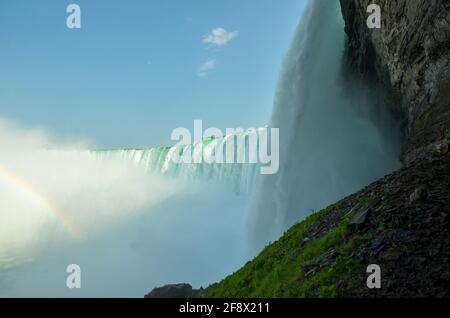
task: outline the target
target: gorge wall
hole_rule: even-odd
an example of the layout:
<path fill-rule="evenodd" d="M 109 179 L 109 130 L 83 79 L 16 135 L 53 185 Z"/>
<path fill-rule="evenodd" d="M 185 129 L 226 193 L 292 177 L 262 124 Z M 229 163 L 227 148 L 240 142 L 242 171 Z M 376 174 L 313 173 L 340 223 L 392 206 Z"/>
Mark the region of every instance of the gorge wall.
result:
<path fill-rule="evenodd" d="M 406 165 L 418 157 L 431 144 L 442 140 L 449 134 L 450 116 L 450 0 L 340 0 L 347 35 L 346 60 L 349 70 L 363 75 L 368 80 L 382 82 L 390 91 L 390 104 L 403 115 L 406 141 L 402 150 L 402 160 Z M 381 29 L 369 29 L 366 24 L 368 16 L 367 7 L 373 3 L 381 6 Z"/>

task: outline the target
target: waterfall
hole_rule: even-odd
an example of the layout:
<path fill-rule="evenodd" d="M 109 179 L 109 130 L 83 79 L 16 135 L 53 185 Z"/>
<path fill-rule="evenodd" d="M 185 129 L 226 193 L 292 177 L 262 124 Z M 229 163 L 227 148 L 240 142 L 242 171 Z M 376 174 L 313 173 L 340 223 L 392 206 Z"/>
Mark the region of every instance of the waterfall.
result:
<path fill-rule="evenodd" d="M 257 172 L 258 164 L 249 162 L 248 158 L 255 155 L 259 148 L 253 149 L 247 146 L 249 139 L 258 134 L 260 130 L 254 129 L 248 129 L 238 133 L 231 134 L 220 137 L 212 137 L 199 140 L 193 144 L 169 147 L 158 147 L 147 149 L 127 149 L 90 151 L 89 153 L 100 160 L 117 159 L 132 163 L 138 166 L 143 167 L 146 172 L 158 174 L 172 179 L 176 178 L 180 182 L 185 181 L 190 182 L 205 181 L 222 184 L 231 187 L 236 194 L 251 194 L 255 176 Z M 215 155 L 217 144 L 222 143 L 225 158 L 227 146 L 231 142 L 235 152 L 245 155 L 244 163 L 207 163 L 208 159 Z M 193 159 L 193 163 L 177 163 L 174 159 L 176 155 L 181 155 L 184 153 L 192 153 Z"/>
<path fill-rule="evenodd" d="M 284 61 L 274 102 L 271 126 L 280 128 L 280 171 L 276 176 L 258 176 L 258 193 L 254 200 L 254 206 L 248 220 L 253 243 L 258 248 L 277 237 L 292 224 L 301 220 L 313 211 L 320 209 L 358 190 L 377 178 L 394 170 L 399 167 L 399 152 L 401 137 L 399 126 L 384 105 L 382 93 L 379 89 L 344 79 L 341 70 L 345 43 L 344 26 L 338 1 L 320 0 L 310 0 L 304 12 L 290 48 Z"/>

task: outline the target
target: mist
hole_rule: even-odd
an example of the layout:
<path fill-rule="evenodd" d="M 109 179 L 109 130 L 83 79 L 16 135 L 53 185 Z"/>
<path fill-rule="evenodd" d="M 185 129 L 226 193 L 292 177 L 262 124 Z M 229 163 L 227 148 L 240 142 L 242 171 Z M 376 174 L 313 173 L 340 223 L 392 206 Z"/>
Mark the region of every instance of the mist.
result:
<path fill-rule="evenodd" d="M 0 237 L 0 244 L 10 244 L 15 245 L 28 244 L 31 238 L 34 242 L 45 239 L 42 228 L 52 228 L 68 240 L 75 239 L 82 240 L 97 235 L 123 218 L 132 216 L 137 210 L 154 205 L 178 192 L 174 184 L 153 175 L 145 175 L 139 167 L 114 160 L 97 161 L 80 147 L 81 143 L 72 146 L 65 144 L 55 145 L 44 131 L 26 131 L 2 120 L 0 124 L 0 183 L 1 188 L 0 201 L 2 205 L 1 222 L 9 226 L 1 228 Z"/>
<path fill-rule="evenodd" d="M 172 282 L 187 281 L 197 287 L 206 286 L 242 265 L 246 259 L 243 243 L 245 239 L 244 214 L 248 199 L 223 186 L 199 182 L 192 184 L 176 178 L 167 178 L 145 171 L 144 167 L 116 158 L 99 158 L 91 154 L 86 147 L 93 147 L 91 142 L 61 143 L 44 131 L 26 129 L 3 119 L 0 124 L 0 297 L 24 296 L 29 297 L 141 297 L 155 286 Z M 71 290 L 66 287 L 66 266 L 77 263 L 82 269 L 82 289 Z"/>

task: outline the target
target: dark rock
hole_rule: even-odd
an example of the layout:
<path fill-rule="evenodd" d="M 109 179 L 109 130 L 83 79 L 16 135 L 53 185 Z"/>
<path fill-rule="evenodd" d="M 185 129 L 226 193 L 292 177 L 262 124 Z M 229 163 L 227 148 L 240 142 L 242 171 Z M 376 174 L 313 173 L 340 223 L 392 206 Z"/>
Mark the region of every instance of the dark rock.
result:
<path fill-rule="evenodd" d="M 447 142 L 440 142 L 434 145 L 434 154 L 439 156 L 448 153 L 449 149 Z"/>
<path fill-rule="evenodd" d="M 359 226 L 365 223 L 366 221 L 367 215 L 369 214 L 370 210 L 371 209 L 365 209 L 358 212 L 356 212 L 349 223 L 350 225 Z"/>
<path fill-rule="evenodd" d="M 371 199 L 368 205 L 368 208 L 372 209 L 373 208 L 377 206 L 382 200 L 382 198 L 378 197 L 374 197 L 376 198 Z M 391 194 L 395 194 L 394 193 L 399 191 L 399 190 L 394 188 L 394 189 L 391 190 Z"/>
<path fill-rule="evenodd" d="M 433 257 L 439 254 L 440 250 L 438 248 L 434 247 L 430 248 L 430 249 L 428 253 L 430 257 Z"/>
<path fill-rule="evenodd" d="M 447 271 L 443 273 L 442 274 L 440 277 L 440 279 L 445 281 L 450 282 L 450 272 L 448 271 Z"/>
<path fill-rule="evenodd" d="M 191 285 L 182 283 L 184 284 L 172 284 L 163 286 L 158 288 L 154 288 L 150 293 L 144 296 L 146 298 L 189 298 L 197 296 L 201 290 L 197 290 L 193 289 Z"/>
<path fill-rule="evenodd" d="M 306 273 L 306 276 L 311 276 L 317 273 L 318 269 L 319 268 L 314 268 L 310 270 Z"/>
<path fill-rule="evenodd" d="M 317 261 L 315 260 L 309 260 L 311 261 L 306 261 L 302 263 L 302 267 L 305 269 L 307 269 L 317 265 Z"/>
<path fill-rule="evenodd" d="M 417 259 L 417 263 L 420 264 L 424 264 L 425 263 L 427 259 L 424 257 L 418 257 Z"/>
<path fill-rule="evenodd" d="M 425 186 L 421 185 L 422 186 L 417 187 L 412 194 L 411 194 L 409 199 L 410 203 L 413 203 L 417 201 L 422 201 L 427 199 L 428 197 L 428 192 Z"/>
<path fill-rule="evenodd" d="M 402 253 L 399 250 L 395 249 L 389 249 L 386 251 L 381 253 L 380 258 L 381 259 L 385 261 L 397 261 L 400 257 Z"/>
<path fill-rule="evenodd" d="M 418 292 L 419 297 L 425 298 L 429 298 L 432 294 L 432 292 L 430 288 L 420 288 L 419 287 Z"/>
<path fill-rule="evenodd" d="M 374 256 L 378 255 L 379 253 L 383 248 L 384 247 L 383 240 L 380 236 L 379 238 L 375 239 L 372 243 L 370 247 Z"/>
<path fill-rule="evenodd" d="M 432 143 L 442 140 L 444 134 L 450 126 L 450 63 L 449 55 L 450 39 L 450 4 L 448 0 L 436 0 L 430 1 L 420 0 L 378 0 L 374 2 L 382 7 L 382 29 L 370 29 L 366 26 L 368 5 L 374 1 L 367 0 L 340 0 L 345 23 L 345 31 L 348 38 L 346 52 L 348 72 L 360 74 L 369 81 L 383 83 L 390 93 L 387 100 L 393 110 L 400 112 L 406 123 L 406 141 L 403 148 L 402 159 L 407 165 L 423 155 L 429 150 L 428 146 Z"/>

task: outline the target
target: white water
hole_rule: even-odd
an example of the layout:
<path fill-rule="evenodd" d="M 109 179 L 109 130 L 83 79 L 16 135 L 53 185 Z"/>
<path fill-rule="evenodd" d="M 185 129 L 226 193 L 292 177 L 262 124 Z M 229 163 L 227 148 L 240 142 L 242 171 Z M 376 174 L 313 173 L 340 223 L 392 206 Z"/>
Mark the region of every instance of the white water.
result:
<path fill-rule="evenodd" d="M 248 129 L 240 133 L 233 134 L 218 138 L 209 138 L 198 141 L 193 144 L 179 146 L 144 149 L 104 150 L 89 152 L 95 157 L 101 159 L 117 159 L 126 162 L 131 162 L 138 166 L 144 168 L 145 172 L 153 173 L 173 179 L 180 179 L 191 182 L 203 182 L 207 181 L 228 186 L 233 189 L 238 194 L 251 194 L 255 176 L 259 165 L 249 162 L 249 157 L 256 156 L 258 148 L 253 149 L 248 147 L 249 138 L 253 138 L 258 135 L 259 130 L 253 129 Z M 236 158 L 238 153 L 241 153 L 245 163 L 205 163 L 208 161 L 213 161 L 218 143 L 222 145 L 224 154 L 230 142 Z M 173 158 L 184 153 L 192 153 L 192 164 L 177 163 Z"/>

